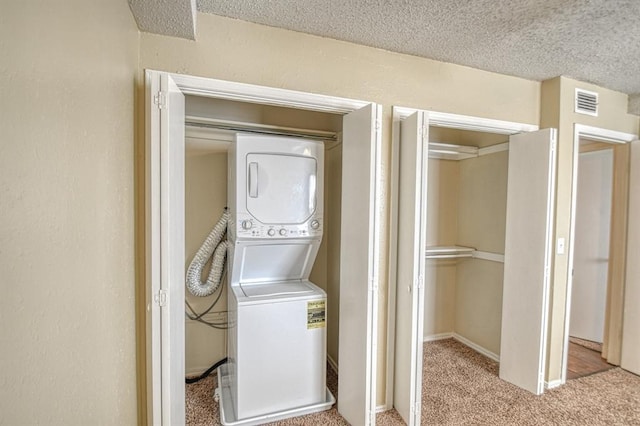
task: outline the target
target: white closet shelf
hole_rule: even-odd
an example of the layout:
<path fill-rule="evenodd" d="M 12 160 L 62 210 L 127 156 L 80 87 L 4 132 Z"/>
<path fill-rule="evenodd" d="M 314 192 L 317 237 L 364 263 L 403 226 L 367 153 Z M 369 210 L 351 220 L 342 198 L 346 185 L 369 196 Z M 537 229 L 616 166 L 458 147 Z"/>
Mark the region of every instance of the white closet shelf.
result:
<path fill-rule="evenodd" d="M 466 146 L 434 142 L 430 142 L 428 156 L 433 159 L 458 160 L 473 158 L 478 156 L 478 147 Z"/>
<path fill-rule="evenodd" d="M 470 247 L 458 246 L 429 246 L 426 250 L 426 259 L 443 259 L 466 258 L 475 258 L 495 262 L 504 263 L 504 255 L 502 254 L 480 251 Z"/>
<path fill-rule="evenodd" d="M 456 246 L 428 246 L 426 252 L 426 258 L 431 259 L 461 258 L 469 257 L 473 257 L 475 249 L 470 247 Z"/>

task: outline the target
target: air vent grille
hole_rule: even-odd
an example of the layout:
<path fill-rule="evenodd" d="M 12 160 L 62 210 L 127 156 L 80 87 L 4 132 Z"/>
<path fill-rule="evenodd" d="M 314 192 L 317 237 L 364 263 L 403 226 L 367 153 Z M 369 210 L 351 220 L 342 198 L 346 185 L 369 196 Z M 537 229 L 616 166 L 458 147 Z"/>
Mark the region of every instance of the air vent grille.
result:
<path fill-rule="evenodd" d="M 576 89 L 575 94 L 575 112 L 578 113 L 596 116 L 598 115 L 598 94 L 594 92 L 587 91 L 580 89 Z"/>

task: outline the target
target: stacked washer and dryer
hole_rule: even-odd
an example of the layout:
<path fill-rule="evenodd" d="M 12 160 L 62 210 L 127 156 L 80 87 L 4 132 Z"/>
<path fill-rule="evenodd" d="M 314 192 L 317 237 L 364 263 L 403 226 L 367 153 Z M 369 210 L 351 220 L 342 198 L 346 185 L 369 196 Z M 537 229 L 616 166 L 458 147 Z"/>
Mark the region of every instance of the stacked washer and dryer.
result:
<path fill-rule="evenodd" d="M 238 133 L 229 150 L 228 163 L 228 204 L 230 215 L 228 227 L 229 251 L 228 255 L 229 275 L 228 301 L 229 319 L 228 342 L 228 363 L 218 370 L 221 422 L 225 425 L 252 425 L 329 409 L 335 400 L 326 387 L 326 293 L 308 280 L 321 241 L 323 229 L 323 188 L 324 148 L 321 142 L 298 138 Z"/>

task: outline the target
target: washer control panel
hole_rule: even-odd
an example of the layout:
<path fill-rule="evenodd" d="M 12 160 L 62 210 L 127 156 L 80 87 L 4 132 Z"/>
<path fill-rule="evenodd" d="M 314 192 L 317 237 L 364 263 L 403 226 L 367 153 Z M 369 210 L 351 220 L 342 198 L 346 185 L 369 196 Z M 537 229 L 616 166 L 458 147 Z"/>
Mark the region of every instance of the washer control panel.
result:
<path fill-rule="evenodd" d="M 264 224 L 258 221 L 249 215 L 238 215 L 238 220 L 235 228 L 237 232 L 237 237 L 242 238 L 276 238 L 280 239 L 287 238 L 297 238 L 314 237 L 322 235 L 322 218 L 315 216 L 301 224 Z"/>

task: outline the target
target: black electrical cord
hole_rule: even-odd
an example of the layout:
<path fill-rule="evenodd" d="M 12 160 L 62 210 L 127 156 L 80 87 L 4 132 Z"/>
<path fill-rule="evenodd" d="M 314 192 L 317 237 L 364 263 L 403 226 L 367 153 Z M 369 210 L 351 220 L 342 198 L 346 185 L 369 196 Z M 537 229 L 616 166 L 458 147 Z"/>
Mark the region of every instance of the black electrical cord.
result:
<path fill-rule="evenodd" d="M 185 297 L 185 304 L 191 313 L 185 312 L 186 316 L 191 320 L 199 322 L 209 326 L 215 329 L 219 329 L 223 330 L 228 329 L 228 322 L 210 322 L 203 319 L 202 317 L 211 311 L 216 305 L 221 297 L 223 285 L 220 285 L 217 290 L 218 294 L 213 302 L 206 310 L 199 314 L 195 312 L 195 311 L 189 303 Z M 225 267 L 222 274 L 222 279 L 223 283 L 227 273 L 226 267 Z M 220 313 L 225 313 L 228 311 L 220 311 Z"/>
<path fill-rule="evenodd" d="M 203 374 L 197 377 L 191 378 L 185 378 L 185 380 L 186 384 L 190 384 L 195 383 L 207 377 L 214 371 L 219 367 L 227 362 L 228 358 L 226 357 L 221 360 L 217 362 L 203 373 Z"/>

